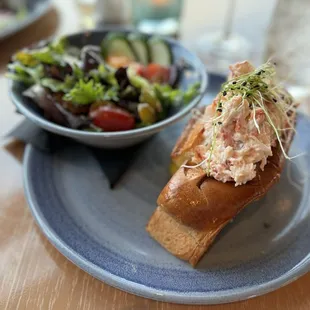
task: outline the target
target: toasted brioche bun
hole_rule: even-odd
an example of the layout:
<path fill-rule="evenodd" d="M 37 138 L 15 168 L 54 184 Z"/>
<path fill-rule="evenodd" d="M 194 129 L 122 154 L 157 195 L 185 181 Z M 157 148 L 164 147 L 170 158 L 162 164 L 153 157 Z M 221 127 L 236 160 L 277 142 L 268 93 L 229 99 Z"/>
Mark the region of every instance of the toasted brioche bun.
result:
<path fill-rule="evenodd" d="M 259 169 L 255 178 L 243 185 L 235 187 L 235 182 L 222 183 L 207 175 L 203 168 L 187 168 L 180 166 L 185 163 L 189 164 L 193 148 L 201 143 L 203 139 L 203 124 L 201 119 L 192 118 L 178 140 L 171 156 L 173 161 L 179 168 L 159 195 L 157 202 L 158 206 L 148 223 L 146 229 L 152 237 L 160 243 L 163 247 L 174 255 L 186 261 L 195 266 L 214 240 L 217 235 L 229 221 L 235 217 L 242 209 L 252 202 L 261 198 L 279 179 L 285 160 L 279 144 L 273 149 L 273 156 L 268 158 L 268 162 L 263 171 Z M 295 132 L 290 131 L 284 143 L 284 148 L 288 151 Z M 291 114 L 292 123 L 295 123 L 295 114 Z"/>

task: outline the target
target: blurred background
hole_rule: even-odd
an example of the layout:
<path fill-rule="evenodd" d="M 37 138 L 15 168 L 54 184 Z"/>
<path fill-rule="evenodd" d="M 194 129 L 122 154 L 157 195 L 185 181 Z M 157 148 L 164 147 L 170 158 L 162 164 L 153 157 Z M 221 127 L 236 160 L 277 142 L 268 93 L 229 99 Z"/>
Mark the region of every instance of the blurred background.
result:
<path fill-rule="evenodd" d="M 203 61 L 209 73 L 219 75 L 227 74 L 229 64 L 240 60 L 249 59 L 256 65 L 271 58 L 277 63 L 279 73 L 281 78 L 297 96 L 304 99 L 308 97 L 310 88 L 310 68 L 308 34 L 310 34 L 310 1 L 305 0 L 145 0 L 0 0 L 0 87 L 3 95 L 7 93 L 4 73 L 5 67 L 12 53 L 24 46 L 54 35 L 61 35 L 89 29 L 107 27 L 134 28 L 142 32 L 159 34 L 173 37 L 179 40 L 190 49 L 196 52 Z M 9 128 L 4 124 L 0 124 L 0 134 L 3 128 Z M 7 105 L 7 109 L 13 109 L 12 105 Z"/>

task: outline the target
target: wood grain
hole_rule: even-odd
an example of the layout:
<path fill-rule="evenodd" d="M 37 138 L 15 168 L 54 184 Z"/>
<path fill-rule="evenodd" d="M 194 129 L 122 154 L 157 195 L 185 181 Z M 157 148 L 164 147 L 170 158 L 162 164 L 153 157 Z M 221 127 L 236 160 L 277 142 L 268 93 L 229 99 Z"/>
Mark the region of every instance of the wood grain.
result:
<path fill-rule="evenodd" d="M 134 310 L 138 309 L 171 310 L 181 309 L 198 310 L 204 309 L 225 310 L 241 310 L 245 309 L 262 310 L 268 309 L 279 310 L 310 310 L 310 273 L 291 284 L 272 293 L 246 301 L 231 304 L 214 306 L 194 306 L 178 305 L 153 301 L 132 295 L 113 288 L 95 279 L 79 269 L 60 254 L 45 238 L 35 224 L 27 207 L 22 187 L 22 170 L 21 163 L 24 147 L 22 143 L 14 142 L 0 149 L 1 174 L 0 178 L 0 310 L 39 310 L 43 309 L 54 310 Z M 55 2 L 61 14 L 54 10 L 50 11 L 45 17 L 19 34 L 0 43 L 0 72 L 3 71 L 10 54 L 16 49 L 54 33 L 72 32 L 77 25 L 76 14 L 72 11 L 74 3 L 70 0 Z M 0 119 L 0 134 L 2 135 L 21 119 L 14 113 L 14 109 L 6 93 L 6 82 L 2 75 L 0 81 L 0 89 L 2 97 Z"/>

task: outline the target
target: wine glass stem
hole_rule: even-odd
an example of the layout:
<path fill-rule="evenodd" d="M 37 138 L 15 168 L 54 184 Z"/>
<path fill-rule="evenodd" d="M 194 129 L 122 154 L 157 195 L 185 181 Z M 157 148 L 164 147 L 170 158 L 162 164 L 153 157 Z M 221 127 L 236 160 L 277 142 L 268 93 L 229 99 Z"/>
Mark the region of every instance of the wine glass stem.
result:
<path fill-rule="evenodd" d="M 224 40 L 230 39 L 229 38 L 230 36 L 232 31 L 233 21 L 235 13 L 236 5 L 236 0 L 229 0 L 229 3 L 224 22 L 223 39 Z"/>

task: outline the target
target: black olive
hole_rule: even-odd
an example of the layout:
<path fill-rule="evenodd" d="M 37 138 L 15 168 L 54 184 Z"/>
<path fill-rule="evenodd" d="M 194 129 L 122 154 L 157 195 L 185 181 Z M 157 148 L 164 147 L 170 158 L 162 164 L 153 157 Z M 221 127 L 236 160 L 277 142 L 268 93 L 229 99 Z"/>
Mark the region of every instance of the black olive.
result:
<path fill-rule="evenodd" d="M 117 69 L 115 73 L 115 77 L 120 87 L 120 89 L 121 91 L 126 89 L 127 86 L 131 85 L 129 79 L 127 75 L 127 68 L 123 67 L 121 67 Z"/>
<path fill-rule="evenodd" d="M 84 58 L 82 59 L 83 65 L 82 64 L 82 69 L 84 72 L 88 72 L 92 70 L 98 68 L 99 64 L 98 60 L 96 59 L 90 54 L 86 52 Z"/>
<path fill-rule="evenodd" d="M 64 65 L 66 66 L 48 65 L 44 65 L 44 71 L 46 76 L 52 78 L 62 81 L 64 80 L 66 75 L 68 75 L 72 74 L 72 69 L 70 65 L 68 64 Z"/>

